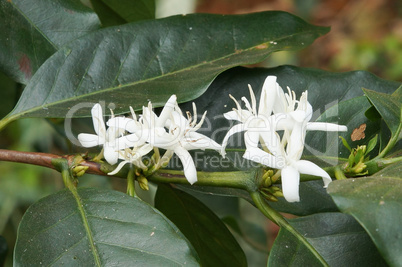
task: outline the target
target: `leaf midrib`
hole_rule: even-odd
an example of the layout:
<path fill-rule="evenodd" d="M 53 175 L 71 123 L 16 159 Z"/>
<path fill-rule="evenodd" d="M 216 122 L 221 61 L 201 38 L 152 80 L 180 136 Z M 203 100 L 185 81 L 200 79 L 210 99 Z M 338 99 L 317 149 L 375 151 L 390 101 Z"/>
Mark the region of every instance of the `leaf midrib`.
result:
<path fill-rule="evenodd" d="M 89 226 L 88 220 L 86 214 L 86 213 L 83 207 L 83 203 L 80 197 L 76 188 L 70 188 L 70 191 L 72 194 L 77 203 L 78 210 L 80 214 L 83 221 L 83 225 L 87 234 L 88 240 L 90 244 L 91 250 L 94 257 L 95 262 L 96 266 L 102 267 L 100 257 L 98 253 L 97 249 L 94 244 L 94 242 L 93 235 Z"/>
<path fill-rule="evenodd" d="M 176 71 L 170 72 L 164 75 L 160 75 L 150 78 L 143 80 L 133 82 L 104 89 L 81 95 L 75 96 L 61 100 L 53 102 L 49 104 L 44 103 L 41 105 L 31 109 L 15 114 L 11 114 L 8 118 L 12 121 L 28 113 L 34 112 L 40 109 L 45 106 L 47 107 L 70 102 L 73 98 L 75 102 L 79 99 L 117 89 L 123 89 L 132 86 L 137 85 L 159 79 L 177 75 L 178 74 L 207 65 L 212 65 L 224 60 L 230 57 L 235 55 L 239 55 L 238 49 L 232 53 L 228 54 L 224 56 L 208 62 L 203 61 L 198 64 L 193 65 Z M 298 33 L 287 35 L 277 39 L 273 39 L 242 50 L 242 53 L 250 51 L 263 44 L 270 44 L 270 42 L 284 40 L 295 36 L 302 35 L 309 33 L 314 33 L 314 30 L 306 30 Z M 265 56 L 267 56 L 274 51 L 272 51 Z M 228 69 L 231 65 L 227 65 Z M 269 45 L 267 49 L 271 46 Z M 55 81 L 58 79 L 56 77 Z M 223 68 L 223 70 L 227 68 Z"/>

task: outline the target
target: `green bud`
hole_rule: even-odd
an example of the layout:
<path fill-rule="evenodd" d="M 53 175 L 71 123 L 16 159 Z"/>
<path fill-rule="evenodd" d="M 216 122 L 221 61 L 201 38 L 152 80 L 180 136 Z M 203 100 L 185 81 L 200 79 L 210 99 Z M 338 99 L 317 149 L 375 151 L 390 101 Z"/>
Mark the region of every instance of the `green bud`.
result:
<path fill-rule="evenodd" d="M 266 193 L 262 191 L 260 191 L 260 192 L 266 200 L 274 202 L 277 202 L 278 200 L 274 195 L 267 193 Z"/>
<path fill-rule="evenodd" d="M 276 197 L 284 197 L 283 192 L 281 191 L 277 191 L 272 194 Z"/>
<path fill-rule="evenodd" d="M 86 170 L 90 167 L 87 166 L 83 166 L 79 165 L 80 166 L 75 166 L 72 170 L 73 175 L 77 177 L 79 177 L 85 174 Z"/>
<path fill-rule="evenodd" d="M 137 180 L 141 189 L 148 191 L 149 189 L 148 185 L 148 181 L 147 178 L 143 177 L 145 176 L 141 176 L 137 178 Z"/>
<path fill-rule="evenodd" d="M 363 172 L 365 170 L 366 166 L 365 164 L 361 162 L 362 163 L 357 164 L 354 169 L 353 171 L 357 174 L 359 174 Z"/>

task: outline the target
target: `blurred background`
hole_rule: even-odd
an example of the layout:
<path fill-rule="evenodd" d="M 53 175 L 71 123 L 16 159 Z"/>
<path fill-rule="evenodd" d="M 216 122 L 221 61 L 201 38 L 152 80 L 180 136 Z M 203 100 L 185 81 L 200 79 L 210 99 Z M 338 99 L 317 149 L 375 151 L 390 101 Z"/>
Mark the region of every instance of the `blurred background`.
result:
<path fill-rule="evenodd" d="M 199 13 L 236 14 L 273 10 L 287 11 L 298 16 L 311 23 L 322 26 L 331 26 L 331 32 L 320 38 L 309 47 L 299 52 L 278 52 L 273 54 L 264 62 L 257 66 L 270 67 L 287 64 L 339 72 L 358 70 L 367 70 L 385 79 L 402 81 L 402 1 L 394 0 L 323 0 L 207 0 L 158 0 L 156 14 L 158 18 L 176 14 Z M 61 177 L 57 172 L 34 166 L 0 161 L 0 267 L 3 248 L 7 243 L 8 251 L 6 266 L 12 266 L 12 252 L 19 223 L 26 209 L 35 201 L 64 187 Z M 247 202 L 234 200 L 208 198 L 198 195 L 234 229 L 233 218 L 237 218 L 243 233 L 242 239 L 235 233 L 247 254 L 250 266 L 265 266 L 268 248 L 271 244 L 276 230 L 260 213 L 251 208 Z M 62 120 L 31 119 L 22 119 L 11 124 L 0 133 L 0 148 L 12 149 L 22 151 L 34 151 L 61 154 L 81 151 L 70 146 L 63 137 L 64 126 Z M 23 88 L 0 73 L 0 116 L 3 117 L 10 112 L 16 103 Z M 86 175 L 80 179 L 80 186 L 90 186 L 108 188 L 125 191 L 125 180 Z M 91 120 L 76 120 L 77 128 L 86 127 L 88 132 L 93 132 Z M 146 194 L 144 198 L 152 203 L 152 195 Z M 152 187 L 151 193 L 156 188 Z M 10 98 L 16 101 L 10 102 Z"/>

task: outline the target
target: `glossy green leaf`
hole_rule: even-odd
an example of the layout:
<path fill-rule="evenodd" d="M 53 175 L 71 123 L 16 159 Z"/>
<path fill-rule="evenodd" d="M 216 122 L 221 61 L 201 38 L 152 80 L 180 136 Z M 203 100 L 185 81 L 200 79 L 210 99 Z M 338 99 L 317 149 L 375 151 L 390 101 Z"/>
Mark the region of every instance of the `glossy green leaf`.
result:
<path fill-rule="evenodd" d="M 197 14 L 170 17 L 163 19 L 137 22 L 100 30 L 85 36 L 67 45 L 52 56 L 35 75 L 27 86 L 17 106 L 2 124 L 20 117 L 42 117 L 89 116 L 91 104 L 86 103 L 104 101 L 108 104 L 112 103 L 116 113 L 128 112 L 130 105 L 137 109 L 147 104 L 147 100 L 152 100 L 155 106 L 163 105 L 171 94 L 176 93 L 180 102 L 191 100 L 200 96 L 219 73 L 236 65 L 254 63 L 264 60 L 272 51 L 300 49 L 308 45 L 321 35 L 327 32 L 328 28 L 313 26 L 296 17 L 285 12 L 264 12 L 251 14 L 223 16 L 225 15 Z"/>
<path fill-rule="evenodd" d="M 367 89 L 363 89 L 364 93 L 379 113 L 384 120 L 387 125 L 391 130 L 392 134 L 396 134 L 396 133 L 402 122 L 401 114 L 402 110 L 402 86 L 395 91 L 391 94 L 386 94 Z"/>
<path fill-rule="evenodd" d="M 21 83 L 27 83 L 42 64 L 54 53 L 62 46 L 74 39 L 86 34 L 99 28 L 100 24 L 99 20 L 95 13 L 90 9 L 86 7 L 78 0 L 62 0 L 58 1 L 48 0 L 35 1 L 23 0 L 0 0 L 0 70 L 7 74 L 15 80 Z"/>
<path fill-rule="evenodd" d="M 320 213 L 312 215 L 289 220 L 289 222 L 316 250 L 330 266 L 384 266 L 385 263 L 372 241 L 364 230 L 351 216 L 340 213 Z M 268 266 L 280 267 L 285 266 L 322 266 L 307 248 L 290 233 L 283 228 L 279 233 L 270 252 Z"/>
<path fill-rule="evenodd" d="M 244 253 L 230 232 L 224 224 L 211 210 L 198 200 L 185 192 L 167 186 L 159 185 L 155 200 L 155 207 L 165 214 L 180 230 L 188 239 L 192 244 L 197 252 L 201 260 L 201 265 L 206 266 L 246 266 L 247 262 Z"/>
<path fill-rule="evenodd" d="M 46 197 L 32 205 L 25 214 L 19 227 L 17 241 L 14 253 L 14 262 L 16 266 L 48 265 L 59 266 L 160 266 L 198 266 L 198 257 L 186 239 L 172 223 L 158 211 L 140 200 L 116 191 L 90 188 L 86 189 L 78 189 L 79 198 L 77 200 L 70 191 L 64 190 Z"/>
<path fill-rule="evenodd" d="M 402 263 L 402 238 L 400 222 L 402 221 L 402 182 L 400 168 L 400 164 L 395 164 L 389 169 L 387 168 L 371 177 L 365 178 L 343 180 L 334 182 L 329 185 L 328 191 L 341 211 L 351 215 L 364 227 L 389 265 L 394 266 L 400 266 Z"/>
<path fill-rule="evenodd" d="M 6 240 L 3 236 L 0 236 L 0 266 L 4 266 L 4 263 L 6 259 L 8 248 L 8 246 Z"/>
<path fill-rule="evenodd" d="M 121 0 L 117 1 L 113 0 L 91 0 L 91 3 L 94 9 L 100 18 L 103 26 L 120 25 L 129 22 L 133 22 L 148 19 L 155 19 L 155 0 L 138 0 L 134 1 L 128 0 Z"/>

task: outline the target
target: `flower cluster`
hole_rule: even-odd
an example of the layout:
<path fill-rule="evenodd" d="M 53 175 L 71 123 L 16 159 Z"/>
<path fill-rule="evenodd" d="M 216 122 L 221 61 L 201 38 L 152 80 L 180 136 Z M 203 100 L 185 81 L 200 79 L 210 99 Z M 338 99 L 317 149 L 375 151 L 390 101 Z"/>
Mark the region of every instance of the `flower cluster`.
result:
<path fill-rule="evenodd" d="M 288 93 L 285 93 L 276 81 L 276 76 L 268 76 L 265 81 L 262 89 L 257 113 L 257 101 L 251 86 L 249 87 L 251 103 L 243 96 L 241 100 L 245 103 L 246 109 L 242 109 L 238 101 L 230 95 L 237 107 L 223 115 L 229 120 L 235 120 L 241 122 L 231 128 L 226 135 L 223 141 L 222 148 L 222 156 L 230 136 L 238 132 L 244 131 L 246 150 L 243 157 L 281 171 L 281 178 L 283 195 L 288 202 L 296 202 L 300 200 L 299 195 L 299 186 L 300 174 L 307 174 L 322 177 L 325 188 L 331 182 L 331 178 L 325 171 L 315 164 L 306 160 L 301 160 L 301 156 L 304 148 L 306 130 L 336 131 L 347 131 L 346 126 L 341 126 L 336 124 L 315 122 L 309 122 L 313 112 L 312 107 L 307 100 L 307 90 L 303 93 L 299 100 L 297 100 L 294 92 L 287 88 Z M 282 132 L 282 138 L 278 133 L 278 131 Z"/>
<path fill-rule="evenodd" d="M 196 183 L 197 179 L 196 167 L 188 150 L 197 149 L 213 149 L 219 151 L 222 147 L 211 139 L 202 134 L 195 132 L 201 127 L 206 115 L 206 111 L 200 120 L 197 124 L 197 114 L 196 107 L 193 103 L 193 116 L 188 111 L 185 118 L 177 103 L 176 96 L 172 94 L 158 117 L 154 112 L 150 101 L 147 107 L 143 107 L 142 114 L 138 119 L 133 109 L 130 106 L 131 114 L 131 118 L 125 117 L 113 117 L 107 121 L 107 130 L 103 118 L 102 107 L 97 103 L 92 109 L 92 116 L 95 131 L 97 135 L 89 134 L 79 134 L 78 138 L 81 144 L 85 147 L 91 147 L 99 145 L 103 145 L 103 151 L 105 160 L 110 164 L 116 164 L 119 158 L 122 160 L 117 167 L 110 175 L 116 174 L 125 164 L 130 163 L 144 170 L 147 169 L 141 158 L 153 150 L 160 148 L 166 150 L 163 156 L 157 159 L 155 169 L 162 167 L 175 154 L 179 157 L 184 168 L 184 174 L 190 184 Z M 158 149 L 156 154 L 160 155 Z"/>
<path fill-rule="evenodd" d="M 96 135 L 83 133 L 78 135 L 78 139 L 84 147 L 103 145 L 103 156 L 107 162 L 113 165 L 121 160 L 115 170 L 109 174 L 113 175 L 120 171 L 125 164 L 130 164 L 147 171 L 147 167 L 143 162 L 143 156 L 155 150 L 156 160 L 154 170 L 164 166 L 175 153 L 179 157 L 184 168 L 184 174 L 191 185 L 197 181 L 197 174 L 194 162 L 188 151 L 194 149 L 212 149 L 220 152 L 225 157 L 225 149 L 231 136 L 236 133 L 244 132 L 246 149 L 243 157 L 279 171 L 281 175 L 282 189 L 285 199 L 290 202 L 299 202 L 299 186 L 300 174 L 308 174 L 322 177 L 325 187 L 331 182 L 331 178 L 325 171 L 315 164 L 309 161 L 301 159 L 305 141 L 305 135 L 307 130 L 336 131 L 346 131 L 347 127 L 329 123 L 310 122 L 313 110 L 307 99 L 307 90 L 297 100 L 294 92 L 287 88 L 286 94 L 276 81 L 276 76 L 267 76 L 262 89 L 257 111 L 257 100 L 250 85 L 249 89 L 251 101 L 244 97 L 240 98 L 245 103 L 245 108 L 241 107 L 240 103 L 230 95 L 236 106 L 233 110 L 224 114 L 225 119 L 239 121 L 228 132 L 220 145 L 208 137 L 196 132 L 201 127 L 206 115 L 206 111 L 197 123 L 197 110 L 193 102 L 193 115 L 186 111 L 186 118 L 178 105 L 176 96 L 172 95 L 163 108 L 159 116 L 154 113 L 151 102 L 142 108 L 142 114 L 138 118 L 130 106 L 131 117 L 111 117 L 105 125 L 101 106 L 97 103 L 92 109 L 93 123 Z M 166 151 L 162 157 L 159 156 L 159 148 Z"/>

